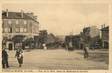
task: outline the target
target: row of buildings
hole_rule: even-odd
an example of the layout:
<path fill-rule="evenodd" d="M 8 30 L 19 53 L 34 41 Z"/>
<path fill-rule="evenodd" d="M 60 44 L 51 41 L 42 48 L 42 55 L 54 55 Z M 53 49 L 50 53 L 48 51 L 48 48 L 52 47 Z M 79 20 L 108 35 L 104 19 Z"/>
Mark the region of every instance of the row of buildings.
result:
<path fill-rule="evenodd" d="M 12 12 L 8 11 L 8 9 L 4 10 L 2 12 L 2 42 L 3 45 L 7 45 L 5 46 L 10 50 L 15 49 L 20 43 L 23 48 L 42 48 L 42 44 L 45 43 L 49 46 L 59 46 L 59 45 L 64 47 L 69 44 L 68 43 L 72 41 L 72 44 L 74 48 L 82 48 L 82 44 L 84 43 L 89 45 L 91 49 L 92 48 L 109 48 L 109 26 L 107 26 L 103 25 L 101 29 L 99 29 L 95 26 L 87 27 L 85 27 L 79 35 L 71 35 L 65 36 L 65 41 L 61 40 L 52 34 L 48 34 L 47 31 L 48 30 L 39 30 L 39 21 L 37 21 L 37 16 L 36 16 L 32 13 L 26 13 L 22 10 L 19 12 Z M 67 44 L 62 44 L 65 43 Z"/>
<path fill-rule="evenodd" d="M 102 25 L 101 28 L 102 29 L 99 29 L 95 26 L 87 27 L 83 28 L 82 32 L 78 35 L 69 35 L 65 37 L 65 42 L 68 46 L 69 42 L 72 42 L 73 48 L 81 49 L 83 45 L 84 44 L 88 45 L 91 49 L 100 48 L 109 48 L 109 26 Z"/>

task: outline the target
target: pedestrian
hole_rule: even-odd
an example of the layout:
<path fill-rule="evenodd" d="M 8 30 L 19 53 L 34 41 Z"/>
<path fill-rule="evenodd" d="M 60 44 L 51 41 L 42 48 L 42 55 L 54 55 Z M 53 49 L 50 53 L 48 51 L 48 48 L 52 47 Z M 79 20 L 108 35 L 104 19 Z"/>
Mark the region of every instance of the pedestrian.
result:
<path fill-rule="evenodd" d="M 45 43 L 43 45 L 44 50 L 47 50 L 47 47 Z"/>
<path fill-rule="evenodd" d="M 19 67 L 21 67 L 23 63 L 23 52 L 22 48 L 17 48 L 15 56 L 16 57 L 19 64 Z"/>
<path fill-rule="evenodd" d="M 3 46 L 2 53 L 2 68 L 9 68 L 8 59 L 8 54 L 6 50 L 6 48 L 7 47 Z"/>
<path fill-rule="evenodd" d="M 86 44 L 86 46 L 84 46 L 84 57 L 85 59 L 88 58 L 89 54 L 88 53 L 89 48 Z"/>
<path fill-rule="evenodd" d="M 72 51 L 73 49 L 72 41 L 71 40 L 68 44 L 68 50 Z"/>

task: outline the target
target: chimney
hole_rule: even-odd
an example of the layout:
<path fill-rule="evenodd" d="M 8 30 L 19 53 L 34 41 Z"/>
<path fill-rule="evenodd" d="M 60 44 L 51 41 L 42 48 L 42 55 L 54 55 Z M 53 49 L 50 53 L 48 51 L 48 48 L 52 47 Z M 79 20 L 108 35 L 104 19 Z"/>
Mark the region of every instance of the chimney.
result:
<path fill-rule="evenodd" d="M 6 17 L 8 17 L 8 9 L 6 9 Z"/>
<path fill-rule="evenodd" d="M 24 14 L 23 10 L 21 10 L 21 18 L 23 18 L 23 14 Z"/>

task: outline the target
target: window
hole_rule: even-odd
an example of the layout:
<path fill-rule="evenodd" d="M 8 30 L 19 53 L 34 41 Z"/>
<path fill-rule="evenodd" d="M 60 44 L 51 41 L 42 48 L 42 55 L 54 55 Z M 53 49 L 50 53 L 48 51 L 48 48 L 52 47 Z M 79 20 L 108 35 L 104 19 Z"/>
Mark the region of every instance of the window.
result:
<path fill-rule="evenodd" d="M 11 20 L 8 20 L 8 24 L 11 24 Z"/>
<path fill-rule="evenodd" d="M 16 24 L 19 24 L 18 20 L 16 20 Z"/>
<path fill-rule="evenodd" d="M 4 28 L 4 32 L 6 33 L 10 32 L 10 28 Z"/>
<path fill-rule="evenodd" d="M 28 21 L 24 20 L 24 24 L 27 24 L 27 22 Z"/>
<path fill-rule="evenodd" d="M 12 33 L 12 28 L 9 28 L 9 32 Z"/>
<path fill-rule="evenodd" d="M 24 32 L 27 32 L 27 30 L 28 29 L 24 28 Z"/>
<path fill-rule="evenodd" d="M 19 28 L 16 28 L 15 31 L 18 32 L 19 32 Z"/>
<path fill-rule="evenodd" d="M 24 28 L 20 28 L 20 32 L 24 32 Z"/>
<path fill-rule="evenodd" d="M 23 33 L 27 32 L 27 29 L 23 27 L 21 29 L 20 27 L 20 32 L 25 32 Z"/>

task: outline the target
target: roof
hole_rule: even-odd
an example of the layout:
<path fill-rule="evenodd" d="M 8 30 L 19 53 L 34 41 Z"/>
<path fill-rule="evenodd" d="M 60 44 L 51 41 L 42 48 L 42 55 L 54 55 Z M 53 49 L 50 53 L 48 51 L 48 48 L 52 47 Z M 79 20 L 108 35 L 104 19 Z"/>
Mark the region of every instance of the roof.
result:
<path fill-rule="evenodd" d="M 2 19 L 29 19 L 39 23 L 40 22 L 36 21 L 37 20 L 33 18 L 26 13 L 23 13 L 23 17 L 21 12 L 8 12 L 8 18 L 7 16 L 7 12 L 6 11 L 2 11 Z"/>
<path fill-rule="evenodd" d="M 109 26 L 102 28 L 101 31 L 109 31 Z"/>

